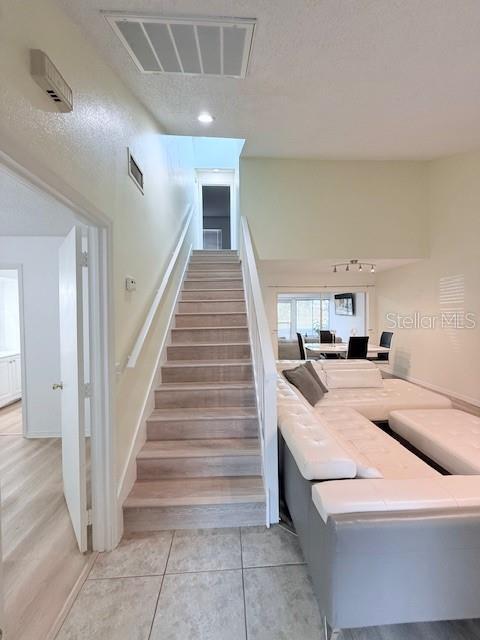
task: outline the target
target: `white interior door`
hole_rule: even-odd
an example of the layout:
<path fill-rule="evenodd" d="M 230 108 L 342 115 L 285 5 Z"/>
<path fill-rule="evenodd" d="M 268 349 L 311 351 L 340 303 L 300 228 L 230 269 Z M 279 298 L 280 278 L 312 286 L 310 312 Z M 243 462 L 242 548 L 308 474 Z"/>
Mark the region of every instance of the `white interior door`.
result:
<path fill-rule="evenodd" d="M 86 487 L 85 436 L 85 396 L 84 373 L 82 267 L 82 244 L 80 228 L 74 227 L 59 248 L 59 298 L 60 320 L 60 342 L 62 435 L 62 461 L 64 493 L 80 551 L 84 552 L 87 548 L 87 510 Z"/>
<path fill-rule="evenodd" d="M 3 586 L 3 565 L 2 544 L 1 533 L 2 529 L 1 524 L 1 493 L 0 496 L 0 640 L 2 640 L 4 633 L 5 622 L 4 611 Z"/>

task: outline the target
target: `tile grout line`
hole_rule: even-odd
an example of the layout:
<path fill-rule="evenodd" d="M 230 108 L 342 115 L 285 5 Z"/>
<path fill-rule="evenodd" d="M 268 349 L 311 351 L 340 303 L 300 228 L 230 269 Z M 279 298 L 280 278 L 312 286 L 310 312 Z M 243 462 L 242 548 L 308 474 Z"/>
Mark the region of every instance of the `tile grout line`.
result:
<path fill-rule="evenodd" d="M 78 590 L 73 600 L 65 613 L 63 620 L 55 636 L 56 639 L 59 636 L 74 606 L 87 582 L 97 560 L 100 552 L 91 552 L 96 554 L 83 581 L 81 586 Z"/>
<path fill-rule="evenodd" d="M 90 582 L 106 580 L 127 580 L 131 578 L 142 578 L 183 575 L 187 575 L 201 573 L 213 573 L 233 571 L 244 569 L 265 569 L 288 566 L 290 567 L 301 566 L 305 566 L 306 562 L 286 562 L 288 563 L 283 563 L 264 565 L 254 565 L 245 567 L 241 566 L 235 567 L 230 567 L 222 569 L 199 569 L 195 570 L 158 573 L 136 574 L 132 575 L 110 576 L 102 576 L 88 579 Z"/>
<path fill-rule="evenodd" d="M 244 567 L 243 556 L 242 533 L 242 528 L 240 525 L 239 530 L 240 548 L 241 566 L 242 582 L 242 586 L 244 609 L 244 617 L 245 635 L 245 639 L 248 640 L 247 612 L 246 598 L 245 591 Z"/>
<path fill-rule="evenodd" d="M 148 635 L 146 640 L 150 640 L 155 620 L 157 614 L 160 597 L 164 583 L 165 579 L 166 572 L 172 548 L 175 535 L 175 531 L 173 531 L 168 553 L 163 574 L 162 575 L 161 583 L 156 601 L 151 623 Z"/>

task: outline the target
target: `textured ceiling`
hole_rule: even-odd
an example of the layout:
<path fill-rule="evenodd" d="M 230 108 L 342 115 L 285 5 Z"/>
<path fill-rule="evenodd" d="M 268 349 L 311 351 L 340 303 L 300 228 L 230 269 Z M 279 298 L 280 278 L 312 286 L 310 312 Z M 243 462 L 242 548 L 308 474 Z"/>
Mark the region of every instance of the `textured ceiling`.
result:
<path fill-rule="evenodd" d="M 267 156 L 361 158 L 428 158 L 469 150 L 480 146 L 480 2 L 476 0 L 201 0 L 56 0 L 92 40 L 104 57 L 171 134 L 208 135 L 247 138 L 244 155 Z M 237 16 L 257 18 L 257 24 L 249 71 L 245 80 L 140 74 L 101 13 L 101 9 L 165 15 Z M 215 117 L 215 123 L 207 130 L 195 120 L 200 110 L 209 110 Z"/>

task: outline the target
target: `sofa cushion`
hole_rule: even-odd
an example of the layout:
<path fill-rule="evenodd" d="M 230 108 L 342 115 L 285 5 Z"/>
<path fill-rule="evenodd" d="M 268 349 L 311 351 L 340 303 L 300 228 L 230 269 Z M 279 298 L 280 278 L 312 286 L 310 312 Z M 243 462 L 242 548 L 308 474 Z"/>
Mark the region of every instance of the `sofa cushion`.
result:
<path fill-rule="evenodd" d="M 480 476 L 439 476 L 431 479 L 397 480 L 355 480 L 333 481 L 316 484 L 312 487 L 312 498 L 315 506 L 325 523 L 330 515 L 367 512 L 418 511 L 449 508 L 480 507 Z"/>
<path fill-rule="evenodd" d="M 405 409 L 446 409 L 451 408 L 451 401 L 446 397 L 413 384 L 399 379 L 384 379 L 382 388 L 366 388 L 332 389 L 317 403 L 314 409 L 327 407 L 340 406 L 353 408 L 372 421 L 387 421 L 391 411 Z"/>
<path fill-rule="evenodd" d="M 392 429 L 445 469 L 456 474 L 480 474 L 480 418 L 465 412 L 453 409 L 433 410 L 414 410 L 392 411 L 389 416 L 389 423 Z"/>
<path fill-rule="evenodd" d="M 317 381 L 309 370 L 305 365 L 301 365 L 293 369 L 287 369 L 283 371 L 283 374 L 287 380 L 297 388 L 312 406 L 313 406 L 323 397 L 324 393 L 323 389 L 320 385 L 320 381 Z"/>
<path fill-rule="evenodd" d="M 326 369 L 326 385 L 329 389 L 350 388 L 380 388 L 384 386 L 380 370 L 376 368 L 372 369 Z"/>
<path fill-rule="evenodd" d="M 318 374 L 321 372 L 317 372 L 311 361 L 306 361 L 304 365 L 315 380 L 320 387 L 324 394 L 328 392 L 328 388 Z"/>
<path fill-rule="evenodd" d="M 278 407 L 278 423 L 285 442 L 293 456 L 302 476 L 308 480 L 317 480 L 341 478 L 354 478 L 356 474 L 356 465 L 354 461 L 320 423 L 313 413 L 300 403 L 288 403 Z"/>
<path fill-rule="evenodd" d="M 342 447 L 357 464 L 357 478 L 379 478 L 383 477 L 391 479 L 426 478 L 436 477 L 440 474 L 424 462 L 377 426 L 356 411 L 346 407 L 332 407 L 314 411 L 323 427 L 336 439 Z"/>

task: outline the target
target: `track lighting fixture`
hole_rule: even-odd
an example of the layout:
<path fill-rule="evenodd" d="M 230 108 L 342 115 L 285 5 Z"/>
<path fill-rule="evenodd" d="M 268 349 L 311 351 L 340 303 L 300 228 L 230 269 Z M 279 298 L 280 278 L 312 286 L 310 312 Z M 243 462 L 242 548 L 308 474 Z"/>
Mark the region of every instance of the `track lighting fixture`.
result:
<path fill-rule="evenodd" d="M 357 267 L 359 272 L 362 272 L 364 268 L 369 268 L 371 273 L 375 273 L 376 269 L 376 265 L 371 263 L 363 263 L 356 259 L 351 259 L 349 262 L 339 263 L 332 265 L 333 269 L 333 273 L 337 273 L 339 267 L 345 267 L 345 271 L 348 272 L 351 270 L 351 267 Z"/>

